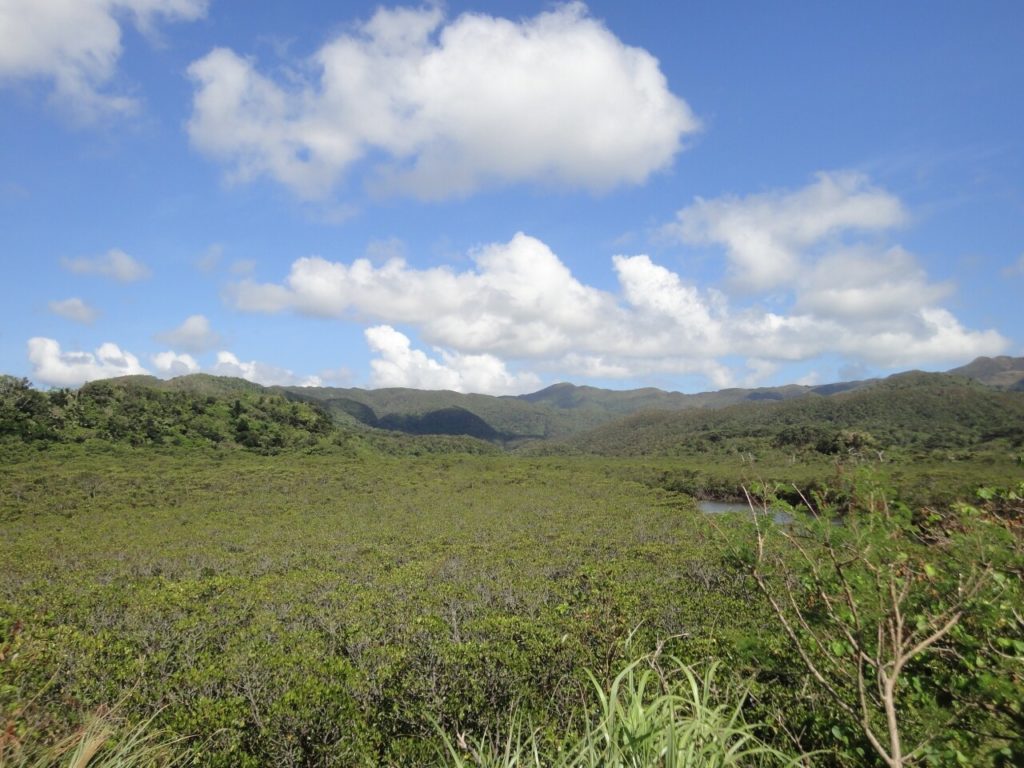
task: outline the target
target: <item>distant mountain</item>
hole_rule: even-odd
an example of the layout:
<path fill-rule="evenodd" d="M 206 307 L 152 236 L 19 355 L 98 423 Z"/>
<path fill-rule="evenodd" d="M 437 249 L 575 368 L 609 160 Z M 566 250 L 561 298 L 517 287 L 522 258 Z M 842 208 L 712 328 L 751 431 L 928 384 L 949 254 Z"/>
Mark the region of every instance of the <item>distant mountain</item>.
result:
<path fill-rule="evenodd" d="M 1010 390 L 1019 390 L 1024 389 L 1024 357 L 1016 357 L 1000 356 L 995 358 L 985 357 L 979 357 L 967 365 L 950 370 L 949 373 L 962 376 L 980 381 L 990 386 Z"/>
<path fill-rule="evenodd" d="M 646 388 L 630 390 L 609 390 L 563 383 L 559 383 L 535 393 L 519 396 L 519 399 L 561 410 L 588 410 L 607 415 L 622 415 L 650 409 L 679 410 L 694 408 L 715 408 L 750 400 L 783 400 L 802 396 L 811 391 L 810 387 L 798 385 L 751 389 L 725 389 L 720 391 L 691 394 L 668 392 L 654 388 Z"/>
<path fill-rule="evenodd" d="M 288 398 L 319 404 L 341 423 L 359 423 L 365 426 L 404 431 L 413 434 L 466 434 L 511 446 L 524 442 L 567 437 L 602 425 L 634 413 L 651 410 L 716 409 L 743 402 L 776 401 L 798 398 L 814 393 L 818 388 L 799 385 L 751 389 L 727 389 L 715 392 L 687 394 L 656 389 L 614 390 L 560 383 L 530 394 L 500 397 L 444 391 L 428 391 L 400 388 L 369 390 L 350 388 L 273 387 Z M 862 381 L 833 385 L 838 392 L 862 386 Z"/>
<path fill-rule="evenodd" d="M 276 388 L 292 398 L 320 403 L 341 423 L 352 423 L 419 434 L 464 434 L 511 446 L 527 442 L 566 438 L 612 423 L 628 415 L 650 411 L 681 411 L 719 409 L 746 403 L 762 405 L 811 397 L 830 397 L 877 386 L 880 380 L 872 379 L 811 386 L 793 385 L 758 388 L 733 388 L 693 394 L 666 391 L 651 387 L 628 390 L 611 390 L 562 382 L 525 395 L 499 397 L 443 391 L 427 391 L 399 388 L 373 390 L 325 388 Z M 981 358 L 948 373 L 969 378 L 1000 389 L 1024 388 L 1024 358 Z"/>
<path fill-rule="evenodd" d="M 568 435 L 604 423 L 607 419 L 571 415 L 515 397 L 499 397 L 439 390 L 429 391 L 401 388 L 369 390 L 354 388 L 297 387 L 276 387 L 270 389 L 283 393 L 286 397 L 320 405 L 340 422 L 418 434 L 463 435 L 482 437 L 491 441 L 508 445 L 527 440 L 539 440 Z"/>
<path fill-rule="evenodd" d="M 427 391 L 404 388 L 373 389 L 314 387 L 264 387 L 243 379 L 194 374 L 163 381 L 148 375 L 106 380 L 112 386 L 226 399 L 274 395 L 291 402 L 304 403 L 329 414 L 334 424 L 359 430 L 375 429 L 419 435 L 468 436 L 510 448 L 529 442 L 563 440 L 599 429 L 634 414 L 704 412 L 745 405 L 755 409 L 796 402 L 829 399 L 866 391 L 885 391 L 885 382 L 918 380 L 913 377 L 939 374 L 910 373 L 881 380 L 847 381 L 814 386 L 794 385 L 746 389 L 736 388 L 692 394 L 651 389 L 611 390 L 560 382 L 531 394 L 501 397 L 445 391 Z M 947 373 L 962 383 L 967 378 L 990 390 L 1024 391 L 1024 358 L 981 358 Z M 96 382 L 82 388 L 84 392 L 102 383 Z"/>
<path fill-rule="evenodd" d="M 960 448 L 1003 439 L 1016 449 L 1024 444 L 1024 394 L 996 390 L 979 382 L 947 374 L 909 372 L 832 395 L 814 395 L 777 402 L 747 402 L 716 409 L 675 411 L 644 411 L 543 447 L 542 451 L 618 455 L 675 455 L 712 450 L 751 450 L 753 445 L 836 454 L 852 449 L 887 449 L 895 446 L 934 449 Z"/>

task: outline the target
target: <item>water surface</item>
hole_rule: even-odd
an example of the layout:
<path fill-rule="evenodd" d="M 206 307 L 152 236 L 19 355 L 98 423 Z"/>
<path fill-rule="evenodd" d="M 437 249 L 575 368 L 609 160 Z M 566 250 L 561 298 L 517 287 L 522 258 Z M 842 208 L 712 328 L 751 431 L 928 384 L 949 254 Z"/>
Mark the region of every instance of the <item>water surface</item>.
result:
<path fill-rule="evenodd" d="M 697 503 L 699 511 L 709 514 L 739 513 L 750 514 L 750 508 L 746 502 L 724 502 L 704 500 L 698 500 Z M 781 524 L 786 524 L 792 522 L 792 517 L 784 511 L 775 509 L 770 509 L 774 522 Z"/>

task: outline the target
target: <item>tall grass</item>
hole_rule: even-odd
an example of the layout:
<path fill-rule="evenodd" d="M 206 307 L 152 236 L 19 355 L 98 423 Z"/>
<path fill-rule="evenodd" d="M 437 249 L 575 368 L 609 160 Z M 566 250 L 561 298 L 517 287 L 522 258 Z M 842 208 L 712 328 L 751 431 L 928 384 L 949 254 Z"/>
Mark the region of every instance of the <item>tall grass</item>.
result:
<path fill-rule="evenodd" d="M 606 689 L 593 675 L 589 676 L 596 696 L 592 712 L 581 720 L 583 727 L 575 733 L 569 733 L 554 754 L 545 754 L 536 731 L 525 729 L 521 718 L 514 715 L 507 733 L 502 738 L 470 738 L 460 733 L 454 739 L 443 733 L 446 765 L 452 768 L 669 768 L 754 768 L 798 765 L 804 758 L 787 755 L 765 743 L 758 734 L 759 724 L 746 722 L 742 711 L 747 697 L 744 691 L 720 690 L 716 682 L 717 664 L 713 664 L 702 674 L 675 658 L 667 659 L 664 666 L 656 656 L 645 656 L 624 667 Z"/>
<path fill-rule="evenodd" d="M 98 713 L 91 716 L 81 728 L 51 746 L 41 747 L 28 740 L 22 742 L 4 733 L 0 739 L 0 768 L 173 768 L 184 765 L 187 758 L 186 752 L 180 748 L 181 739 L 173 739 L 154 727 L 152 719 L 144 721 L 126 730 L 119 728 L 111 714 Z"/>

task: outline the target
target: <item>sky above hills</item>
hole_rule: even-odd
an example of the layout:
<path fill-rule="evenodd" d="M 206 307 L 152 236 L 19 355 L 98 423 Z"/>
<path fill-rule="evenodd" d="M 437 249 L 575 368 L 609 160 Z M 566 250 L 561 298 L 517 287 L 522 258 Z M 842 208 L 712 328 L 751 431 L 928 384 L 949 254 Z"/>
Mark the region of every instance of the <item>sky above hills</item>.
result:
<path fill-rule="evenodd" d="M 52 387 L 137 372 L 165 377 L 200 371 L 277 384 L 416 387 L 505 394 L 531 391 L 561 380 L 618 388 L 651 385 L 685 391 L 857 378 L 911 368 L 945 370 L 981 355 L 1024 354 L 1024 98 L 1024 5 L 1017 2 L 785 3 L 455 2 L 419 5 L 228 0 L 0 0 L 0 370 Z"/>

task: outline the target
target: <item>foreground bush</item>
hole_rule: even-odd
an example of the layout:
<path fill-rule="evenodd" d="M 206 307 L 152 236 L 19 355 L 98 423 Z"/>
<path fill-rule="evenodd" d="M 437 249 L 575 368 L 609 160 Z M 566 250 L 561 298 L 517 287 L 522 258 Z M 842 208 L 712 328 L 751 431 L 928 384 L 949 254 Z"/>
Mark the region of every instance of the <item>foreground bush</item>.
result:
<path fill-rule="evenodd" d="M 460 732 L 453 737 L 439 731 L 442 746 L 436 764 L 453 768 L 511 768 L 515 766 L 562 768 L 729 768 L 796 765 L 800 761 L 768 746 L 759 735 L 762 725 L 748 723 L 744 718 L 745 692 L 718 684 L 715 664 L 701 674 L 673 657 L 663 665 L 656 654 L 645 656 L 626 665 L 606 688 L 591 674 L 593 700 L 574 715 L 566 733 L 543 739 L 538 730 L 528 730 L 521 716 L 513 712 L 507 732 L 474 737 Z M 0 744 L 0 768 L 165 768 L 202 763 L 203 749 L 180 740 L 171 740 L 149 720 L 129 729 L 120 728 L 111 716 L 94 716 L 76 732 L 46 749 L 11 738 Z"/>

